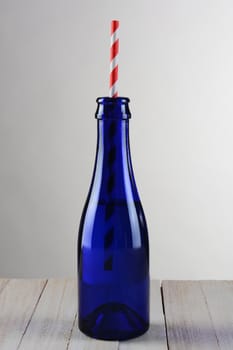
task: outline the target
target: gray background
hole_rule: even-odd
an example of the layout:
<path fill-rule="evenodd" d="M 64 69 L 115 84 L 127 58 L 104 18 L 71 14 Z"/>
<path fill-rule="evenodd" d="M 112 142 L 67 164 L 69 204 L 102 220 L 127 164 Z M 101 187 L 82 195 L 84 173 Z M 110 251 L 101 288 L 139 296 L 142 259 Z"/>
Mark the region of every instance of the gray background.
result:
<path fill-rule="evenodd" d="M 226 279 L 233 278 L 233 154 L 233 2 L 224 0 L 143 1 L 109 0 L 90 1 L 54 0 L 0 0 L 0 276 L 18 277 L 59 276 L 74 276 L 76 271 L 76 243 L 78 223 L 89 186 L 93 168 L 96 143 L 95 98 L 108 93 L 109 49 L 109 24 L 111 19 L 120 19 L 120 56 L 119 87 L 120 95 L 130 97 L 133 116 L 130 126 L 131 148 L 136 179 L 148 222 L 151 248 L 151 276 L 155 278 L 197 279 L 206 278 Z"/>

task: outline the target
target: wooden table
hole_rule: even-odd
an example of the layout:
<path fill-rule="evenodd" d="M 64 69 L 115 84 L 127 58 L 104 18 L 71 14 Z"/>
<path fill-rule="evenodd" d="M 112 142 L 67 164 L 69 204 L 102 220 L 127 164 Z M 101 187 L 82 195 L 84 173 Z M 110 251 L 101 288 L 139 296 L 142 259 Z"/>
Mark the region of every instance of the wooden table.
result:
<path fill-rule="evenodd" d="M 233 282 L 229 281 L 163 281 L 160 287 L 159 281 L 151 281 L 151 325 L 149 331 L 142 336 L 128 341 L 117 342 L 101 341 L 87 337 L 78 330 L 76 308 L 77 303 L 76 286 L 75 280 L 65 279 L 0 279 L 0 350 L 29 350 L 36 349 L 41 350 L 45 349 L 62 350 L 143 350 L 147 349 L 160 350 L 184 350 L 194 349 L 203 350 L 227 349 L 233 350 Z"/>

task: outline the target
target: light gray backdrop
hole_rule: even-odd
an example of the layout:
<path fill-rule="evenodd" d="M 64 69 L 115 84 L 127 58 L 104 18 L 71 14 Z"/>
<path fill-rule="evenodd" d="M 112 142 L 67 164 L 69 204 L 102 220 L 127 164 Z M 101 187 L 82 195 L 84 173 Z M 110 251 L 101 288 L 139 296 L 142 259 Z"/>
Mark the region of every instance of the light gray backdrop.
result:
<path fill-rule="evenodd" d="M 93 168 L 96 142 L 95 98 L 108 94 L 109 44 L 109 24 L 111 19 L 120 19 L 120 48 L 119 87 L 120 95 L 130 97 L 133 116 L 130 123 L 131 148 L 136 179 L 148 222 L 151 248 L 151 276 L 155 278 L 196 279 L 209 278 L 224 279 L 233 278 L 233 18 L 233 2 L 225 0 L 167 0 L 163 1 L 89 0 L 0 0 L 0 229 L 0 276 L 18 277 L 59 276 L 74 276 L 76 271 L 76 243 L 78 223 L 89 186 Z"/>

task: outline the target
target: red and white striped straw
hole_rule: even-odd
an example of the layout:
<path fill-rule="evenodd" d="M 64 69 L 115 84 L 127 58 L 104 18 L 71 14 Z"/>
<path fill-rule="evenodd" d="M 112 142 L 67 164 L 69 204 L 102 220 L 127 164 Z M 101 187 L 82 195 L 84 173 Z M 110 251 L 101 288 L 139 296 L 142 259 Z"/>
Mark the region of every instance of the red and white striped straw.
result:
<path fill-rule="evenodd" d="M 109 96 L 114 98 L 118 96 L 118 64 L 119 44 L 119 21 L 117 20 L 112 20 L 111 23 L 111 37 L 110 58 L 110 77 L 109 92 Z"/>

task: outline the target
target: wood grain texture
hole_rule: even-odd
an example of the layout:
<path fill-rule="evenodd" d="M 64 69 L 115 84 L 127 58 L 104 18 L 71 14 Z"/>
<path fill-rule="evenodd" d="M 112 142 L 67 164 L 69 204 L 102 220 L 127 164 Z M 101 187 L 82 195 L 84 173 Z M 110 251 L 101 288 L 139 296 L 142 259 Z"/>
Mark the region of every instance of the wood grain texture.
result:
<path fill-rule="evenodd" d="M 233 349 L 233 281 L 205 281 L 200 283 L 204 294 L 209 311 L 212 322 L 218 341 L 220 349 L 229 350 Z"/>
<path fill-rule="evenodd" d="M 164 303 L 169 350 L 212 350 L 219 349 L 218 341 L 215 332 L 209 312 L 201 286 L 199 282 L 181 281 L 166 281 L 162 283 L 162 288 Z"/>
<path fill-rule="evenodd" d="M 77 301 L 77 295 L 76 280 L 67 279 L 63 280 L 50 279 L 49 281 L 40 279 L 29 280 L 21 279 L 0 279 L 0 350 L 35 350 L 39 349 L 60 350 L 141 350 L 149 349 L 160 350 L 215 350 L 233 350 L 233 281 L 166 281 L 162 283 L 162 297 L 159 281 L 151 281 L 151 323 L 149 331 L 140 337 L 126 341 L 103 341 L 90 338 L 86 336 L 78 329 L 76 309 Z"/>
<path fill-rule="evenodd" d="M 24 335 L 18 349 L 21 350 L 40 350 L 44 349 L 55 350 L 65 350 L 69 341 L 76 313 L 77 297 L 77 290 L 75 281 L 70 279 L 62 280 L 50 279 L 47 284 L 38 304 L 34 314 Z"/>
<path fill-rule="evenodd" d="M 143 335 L 139 337 L 126 341 L 120 342 L 119 350 L 127 350 L 129 349 L 134 350 L 167 350 L 167 346 L 165 326 L 164 317 L 162 306 L 161 294 L 160 287 L 160 281 L 151 281 L 150 294 L 150 327 L 148 331 Z"/>
<path fill-rule="evenodd" d="M 5 285 L 0 294 L 0 350 L 16 350 L 26 329 L 29 321 L 32 316 L 43 289 L 46 283 L 46 280 L 38 280 L 12 279 L 7 283 L 3 282 L 1 286 Z"/>

